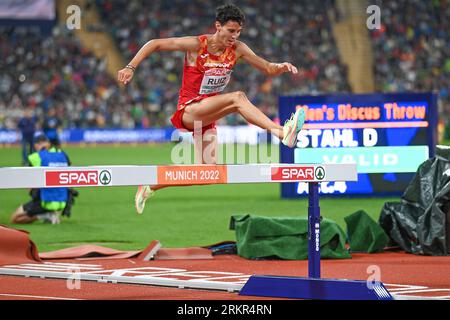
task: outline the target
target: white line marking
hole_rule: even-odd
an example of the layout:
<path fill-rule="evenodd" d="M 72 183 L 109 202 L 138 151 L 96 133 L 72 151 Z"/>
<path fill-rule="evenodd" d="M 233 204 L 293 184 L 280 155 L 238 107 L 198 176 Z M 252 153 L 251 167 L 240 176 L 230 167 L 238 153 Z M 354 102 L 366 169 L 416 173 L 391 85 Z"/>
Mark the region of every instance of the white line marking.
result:
<path fill-rule="evenodd" d="M 87 264 L 69 263 L 59 263 L 49 262 L 45 262 L 43 263 L 47 265 L 64 266 L 70 266 L 87 267 L 91 267 L 102 268 L 102 265 L 94 264 Z"/>
<path fill-rule="evenodd" d="M 74 268 L 89 269 L 93 269 L 95 270 L 104 268 L 102 266 L 94 265 L 89 265 L 69 264 L 55 264 L 45 263 L 43 264 L 29 264 L 9 265 L 5 265 L 1 267 L 17 267 L 38 268 L 44 268 L 63 269 Z"/>
<path fill-rule="evenodd" d="M 155 275 L 171 275 L 174 273 L 185 272 L 188 270 L 182 269 L 161 268 L 157 267 L 139 267 L 137 268 L 114 269 L 108 269 L 97 271 L 88 271 L 82 273 L 89 274 L 93 274 L 117 276 L 121 276 L 125 274 L 145 274 L 154 276 Z"/>
<path fill-rule="evenodd" d="M 434 292 L 450 292 L 450 289 L 419 289 L 417 290 L 413 290 L 403 291 L 402 290 L 401 295 L 407 295 L 413 293 L 417 293 Z"/>
<path fill-rule="evenodd" d="M 391 284 L 384 284 L 387 289 L 391 292 L 391 291 L 394 292 L 406 291 L 418 289 L 425 289 L 429 288 L 425 286 L 409 285 Z M 393 287 L 398 287 L 396 288 L 391 288 Z"/>
<path fill-rule="evenodd" d="M 447 296 L 442 297 L 438 296 L 424 296 L 406 295 L 401 295 L 393 294 L 394 300 L 447 300 L 446 298 Z"/>
<path fill-rule="evenodd" d="M 79 270 L 101 270 L 103 269 L 95 268 L 88 268 L 68 267 L 54 267 L 48 266 L 48 267 L 44 265 L 44 266 L 37 267 L 21 266 L 4 266 L 0 268 L 1 269 L 10 268 L 14 269 L 31 270 L 35 270 L 54 271 L 67 271 L 76 269 Z"/>
<path fill-rule="evenodd" d="M 0 296 L 19 297 L 30 298 L 49 299 L 56 300 L 81 300 L 83 299 L 69 298 L 58 297 L 42 296 L 28 295 L 14 294 L 4 293 L 0 293 Z"/>

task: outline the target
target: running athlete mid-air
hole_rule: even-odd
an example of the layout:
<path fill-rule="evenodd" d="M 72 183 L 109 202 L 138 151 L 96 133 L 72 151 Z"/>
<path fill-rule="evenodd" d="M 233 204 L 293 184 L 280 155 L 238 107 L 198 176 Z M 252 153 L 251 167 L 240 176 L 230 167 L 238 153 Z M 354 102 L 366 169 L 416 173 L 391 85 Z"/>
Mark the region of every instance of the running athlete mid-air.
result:
<path fill-rule="evenodd" d="M 298 109 L 283 126 L 275 123 L 249 101 L 244 92 L 239 91 L 221 94 L 230 80 L 232 70 L 238 60 L 242 59 L 268 76 L 277 76 L 287 72 L 298 74 L 298 69 L 289 62 L 277 63 L 271 63 L 255 54 L 244 42 L 238 41 L 245 19 L 243 12 L 233 4 L 227 4 L 217 8 L 215 24 L 216 32 L 211 34 L 173 38 L 155 39 L 149 41 L 141 48 L 127 66 L 118 72 L 118 81 L 127 85 L 131 80 L 139 64 L 154 52 L 159 51 L 180 51 L 185 52 L 183 75 L 177 108 L 171 119 L 172 124 L 178 129 L 193 132 L 194 136 L 195 154 L 196 162 L 206 164 L 216 164 L 216 121 L 232 113 L 238 113 L 249 123 L 255 125 L 276 135 L 286 146 L 293 147 L 297 141 L 297 136 L 305 120 L 305 114 L 303 109 Z M 147 199 L 157 190 L 167 186 L 140 186 L 135 197 L 135 205 L 138 213 L 142 213 Z M 207 157 L 201 150 L 213 150 Z"/>

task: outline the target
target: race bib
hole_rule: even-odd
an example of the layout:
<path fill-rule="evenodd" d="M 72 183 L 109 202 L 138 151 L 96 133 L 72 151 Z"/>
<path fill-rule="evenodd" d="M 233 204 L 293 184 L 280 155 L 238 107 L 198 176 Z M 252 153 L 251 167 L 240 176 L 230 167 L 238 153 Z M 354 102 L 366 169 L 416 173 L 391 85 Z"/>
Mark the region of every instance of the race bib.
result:
<path fill-rule="evenodd" d="M 205 71 L 202 82 L 200 87 L 199 94 L 208 94 L 222 92 L 225 88 L 229 81 L 231 77 L 232 70 L 227 69 L 223 68 L 217 68 L 211 69 Z"/>

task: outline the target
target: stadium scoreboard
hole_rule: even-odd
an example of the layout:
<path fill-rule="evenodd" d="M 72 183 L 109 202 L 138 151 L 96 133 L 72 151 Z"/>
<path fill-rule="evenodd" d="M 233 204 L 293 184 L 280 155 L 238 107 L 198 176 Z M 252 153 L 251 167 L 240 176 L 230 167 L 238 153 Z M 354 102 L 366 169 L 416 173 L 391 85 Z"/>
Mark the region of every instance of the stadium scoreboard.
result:
<path fill-rule="evenodd" d="M 298 108 L 304 108 L 306 113 L 306 122 L 299 134 L 297 146 L 292 149 L 280 144 L 280 163 L 323 163 L 327 164 L 356 163 L 358 172 L 358 182 L 320 182 L 320 194 L 337 195 L 385 196 L 402 194 L 411 180 L 420 164 L 434 155 L 434 149 L 437 143 L 437 97 L 434 93 L 373 94 L 302 96 L 283 96 L 279 97 L 280 117 L 282 124 Z M 282 188 L 282 197 L 299 197 L 308 193 L 308 185 L 304 183 L 283 183 Z"/>

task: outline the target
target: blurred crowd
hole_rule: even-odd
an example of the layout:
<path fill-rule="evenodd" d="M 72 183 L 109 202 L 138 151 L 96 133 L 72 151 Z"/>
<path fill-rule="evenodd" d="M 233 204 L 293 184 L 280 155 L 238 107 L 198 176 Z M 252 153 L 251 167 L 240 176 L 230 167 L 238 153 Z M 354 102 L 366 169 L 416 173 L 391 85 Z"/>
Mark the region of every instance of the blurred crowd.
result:
<path fill-rule="evenodd" d="M 176 108 L 184 58 L 183 53 L 175 52 L 155 53 L 140 65 L 131 84 L 124 88 L 118 86 L 115 77 L 106 72 L 106 60 L 96 57 L 82 46 L 73 33 L 64 26 L 56 26 L 51 35 L 43 35 L 39 28 L 27 27 L 0 27 L 0 129 L 15 129 L 24 109 L 30 108 L 38 119 L 53 108 L 65 128 L 109 127 L 134 128 L 158 127 L 170 125 L 170 116 Z M 333 1 L 294 0 L 273 2 L 269 1 L 233 1 L 244 10 L 247 20 L 241 38 L 259 55 L 270 61 L 277 62 L 289 61 L 300 68 L 300 75 L 285 74 L 279 77 L 269 78 L 245 63 L 238 63 L 226 91 L 243 90 L 249 99 L 271 118 L 276 119 L 279 94 L 312 95 L 324 93 L 351 92 L 347 79 L 346 67 L 341 64 L 328 17 Z M 450 45 L 449 32 L 450 10 L 447 0 L 400 0 L 396 1 L 372 0 L 381 7 L 381 29 L 370 32 L 373 45 L 376 90 L 380 92 L 415 91 L 439 91 L 442 115 L 450 115 Z M 182 0 L 152 1 L 151 4 L 136 0 L 90 0 L 89 6 L 96 6 L 101 15 L 103 26 L 94 26 L 110 32 L 126 62 L 130 61 L 142 45 L 155 38 L 195 35 L 214 32 L 215 9 L 223 1 Z M 242 120 L 238 117 L 228 116 L 223 123 L 240 124 Z"/>
<path fill-rule="evenodd" d="M 381 6 L 381 28 L 371 32 L 375 60 L 374 65 L 376 89 L 381 92 L 409 92 L 435 91 L 439 93 L 440 113 L 440 120 L 445 119 L 447 127 L 450 129 L 450 2 L 446 0 L 399 0 L 393 1 L 375 0 L 371 3 Z"/>
<path fill-rule="evenodd" d="M 83 47 L 73 33 L 63 26 L 58 26 L 53 29 L 51 36 L 44 36 L 38 27 L 0 27 L 0 95 L 0 128 L 14 129 L 25 109 L 30 109 L 41 124 L 50 109 L 55 111 L 56 115 L 62 122 L 63 127 L 75 128 L 108 126 L 133 128 L 135 124 L 132 118 L 132 110 L 122 108 L 131 98 L 127 95 L 122 95 L 115 81 L 106 71 L 106 60 L 97 58 Z"/>

